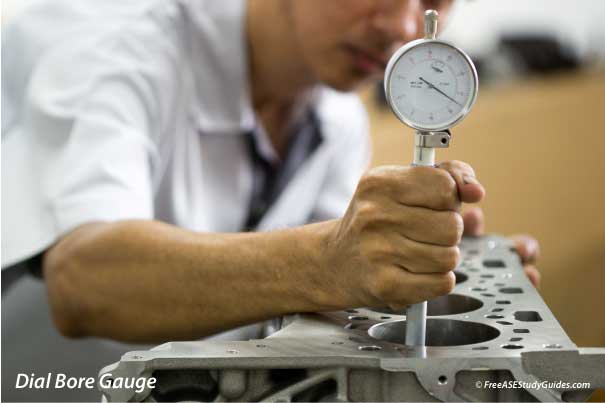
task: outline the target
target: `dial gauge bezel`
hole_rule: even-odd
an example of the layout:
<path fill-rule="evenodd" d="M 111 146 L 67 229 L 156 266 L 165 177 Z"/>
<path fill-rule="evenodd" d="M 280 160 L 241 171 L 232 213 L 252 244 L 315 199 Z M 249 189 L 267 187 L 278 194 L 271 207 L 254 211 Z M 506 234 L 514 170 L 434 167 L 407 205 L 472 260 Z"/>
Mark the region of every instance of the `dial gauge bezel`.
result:
<path fill-rule="evenodd" d="M 397 118 L 407 125 L 417 130 L 425 132 L 432 132 L 445 130 L 450 128 L 459 123 L 467 116 L 475 102 L 477 97 L 479 84 L 477 71 L 470 57 L 462 50 L 449 42 L 437 39 L 418 39 L 408 43 L 396 51 L 390 59 L 387 65 L 385 72 L 384 89 L 387 102 Z M 394 69 L 405 54 L 418 47 L 423 46 L 429 46 L 432 44 L 439 44 L 450 48 L 461 56 L 462 60 L 467 64 L 472 74 L 472 90 L 471 99 L 458 113 L 458 117 L 454 120 L 442 126 L 429 128 L 410 119 L 401 113 L 391 93 L 390 87 Z"/>

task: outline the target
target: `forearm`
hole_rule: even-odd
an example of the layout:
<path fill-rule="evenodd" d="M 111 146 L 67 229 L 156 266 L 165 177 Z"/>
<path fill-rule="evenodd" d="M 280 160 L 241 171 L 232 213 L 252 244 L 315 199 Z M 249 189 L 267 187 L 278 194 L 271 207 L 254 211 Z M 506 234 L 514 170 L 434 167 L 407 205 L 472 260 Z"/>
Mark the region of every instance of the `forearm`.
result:
<path fill-rule="evenodd" d="M 128 221 L 130 222 L 88 224 L 74 231 L 45 254 L 44 267 L 50 302 L 57 326 L 69 335 L 94 335 L 129 341 L 158 341 L 199 338 L 229 328 L 293 312 L 317 311 L 341 307 L 338 300 L 330 300 L 325 285 L 325 277 L 320 281 L 320 261 L 325 223 L 267 233 L 203 234 L 186 231 L 166 224 L 150 221 Z"/>

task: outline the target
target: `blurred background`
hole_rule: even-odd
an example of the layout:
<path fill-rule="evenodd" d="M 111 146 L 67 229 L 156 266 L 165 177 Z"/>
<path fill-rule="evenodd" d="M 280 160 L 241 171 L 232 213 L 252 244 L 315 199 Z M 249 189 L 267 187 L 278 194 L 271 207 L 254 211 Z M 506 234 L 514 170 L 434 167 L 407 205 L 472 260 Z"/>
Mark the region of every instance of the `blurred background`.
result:
<path fill-rule="evenodd" d="M 570 337 L 578 346 L 605 346 L 605 311 L 602 306 L 605 280 L 605 161 L 601 154 L 605 136 L 605 0 L 510 0 L 503 2 L 484 0 L 460 0 L 455 4 L 451 18 L 441 36 L 467 51 L 476 62 L 480 78 L 480 93 L 473 112 L 454 129 L 451 149 L 437 151 L 438 160 L 457 159 L 471 163 L 488 193 L 483 205 L 488 231 L 503 234 L 530 233 L 540 241 L 542 254 L 539 264 L 543 278 L 541 294 Z M 410 163 L 412 155 L 413 132 L 396 119 L 385 104 L 381 86 L 364 89 L 361 94 L 370 114 L 374 152 L 373 165 Z M 3 23 L 33 0 L 3 0 L 1 6 Z M 592 399 L 605 399 L 602 391 Z"/>
<path fill-rule="evenodd" d="M 469 53 L 479 69 L 480 91 L 474 109 L 464 121 L 454 128 L 451 148 L 437 151 L 438 160 L 458 159 L 471 163 L 488 193 L 481 205 L 485 212 L 488 231 L 503 234 L 530 233 L 540 241 L 542 253 L 539 263 L 543 278 L 540 292 L 572 340 L 580 346 L 605 346 L 605 312 L 602 307 L 605 278 L 605 163 L 600 147 L 605 140 L 605 2 L 598 0 L 565 1 L 561 0 L 511 0 L 504 2 L 470 0 L 456 2 L 450 20 L 441 35 Z M 413 131 L 398 121 L 384 103 L 382 87 L 378 86 L 361 93 L 370 113 L 374 151 L 373 165 L 410 163 L 412 157 Z"/>

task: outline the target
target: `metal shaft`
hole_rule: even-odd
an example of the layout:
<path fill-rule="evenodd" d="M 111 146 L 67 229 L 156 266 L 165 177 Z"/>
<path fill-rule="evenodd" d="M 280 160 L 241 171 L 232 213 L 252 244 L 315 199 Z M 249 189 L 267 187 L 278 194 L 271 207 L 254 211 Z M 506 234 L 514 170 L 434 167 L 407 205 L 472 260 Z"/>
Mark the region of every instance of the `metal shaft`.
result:
<path fill-rule="evenodd" d="M 437 30 L 438 12 L 434 10 L 426 10 L 424 17 L 424 23 L 425 39 L 436 39 Z"/>
<path fill-rule="evenodd" d="M 406 315 L 406 330 L 405 339 L 406 345 L 415 346 L 424 346 L 426 337 L 426 326 L 427 302 L 426 301 L 411 305 L 407 308 Z M 423 136 L 430 135 L 427 133 L 417 132 L 416 135 L 413 166 L 435 166 L 435 149 L 432 147 L 424 147 Z"/>

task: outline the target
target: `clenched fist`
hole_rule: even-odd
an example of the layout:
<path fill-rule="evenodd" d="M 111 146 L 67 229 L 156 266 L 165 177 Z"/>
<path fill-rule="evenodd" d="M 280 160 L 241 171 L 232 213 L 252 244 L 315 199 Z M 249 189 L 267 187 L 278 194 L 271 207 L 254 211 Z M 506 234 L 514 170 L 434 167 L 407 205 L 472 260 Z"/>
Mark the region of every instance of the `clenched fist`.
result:
<path fill-rule="evenodd" d="M 449 293 L 455 285 L 455 277 L 452 271 L 456 267 L 460 257 L 458 245 L 464 230 L 463 220 L 460 213 L 461 202 L 472 203 L 480 201 L 484 195 L 484 190 L 475 177 L 473 169 L 463 162 L 454 161 L 439 164 L 439 168 L 392 166 L 375 168 L 367 173 L 360 181 L 355 194 L 344 217 L 334 222 L 327 238 L 325 273 L 333 284 L 338 285 L 338 292 L 348 306 L 389 307 L 397 311 L 408 305 Z"/>

